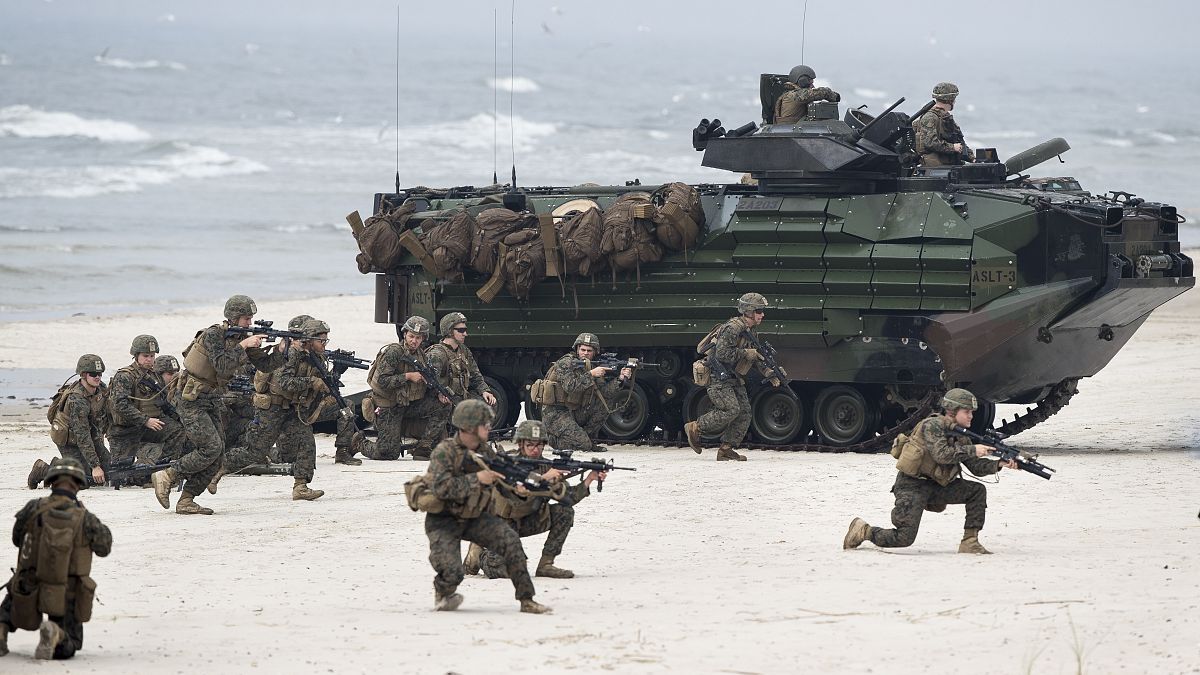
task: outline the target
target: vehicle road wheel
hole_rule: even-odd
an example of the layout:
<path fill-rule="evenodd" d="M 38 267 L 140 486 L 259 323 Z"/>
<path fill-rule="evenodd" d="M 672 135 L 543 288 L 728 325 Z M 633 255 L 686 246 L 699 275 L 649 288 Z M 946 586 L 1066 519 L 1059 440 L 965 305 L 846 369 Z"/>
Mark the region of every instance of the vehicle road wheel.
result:
<path fill-rule="evenodd" d="M 627 441 L 635 439 L 643 435 L 652 417 L 652 412 L 649 399 L 640 385 L 635 385 L 632 389 L 620 391 L 609 404 L 615 407 L 613 412 L 602 426 L 601 430 L 606 438 L 619 441 Z"/>
<path fill-rule="evenodd" d="M 492 427 L 497 428 L 513 426 L 519 414 L 519 408 L 513 404 L 514 399 L 510 391 L 503 382 L 485 374 L 484 379 L 489 389 L 497 399 L 494 408 L 496 415 Z"/>
<path fill-rule="evenodd" d="M 780 445 L 789 443 L 802 433 L 806 433 L 810 423 L 809 416 L 803 401 L 788 395 L 779 388 L 767 387 L 759 391 L 752 403 L 751 430 L 757 440 L 766 443 Z"/>
<path fill-rule="evenodd" d="M 842 385 L 835 385 L 822 390 L 815 400 L 813 415 L 814 428 L 825 444 L 840 447 L 857 444 L 875 432 L 879 419 L 878 407 L 870 404 L 860 391 L 853 387 Z"/>

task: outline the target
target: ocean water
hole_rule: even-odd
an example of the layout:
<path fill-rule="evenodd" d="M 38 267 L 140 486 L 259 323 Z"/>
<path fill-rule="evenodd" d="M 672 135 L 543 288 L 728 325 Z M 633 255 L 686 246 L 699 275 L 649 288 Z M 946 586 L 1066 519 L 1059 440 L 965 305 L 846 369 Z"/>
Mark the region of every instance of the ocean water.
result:
<path fill-rule="evenodd" d="M 719 116 L 728 128 L 759 119 L 758 73 L 785 72 L 798 60 L 794 51 L 705 19 L 680 28 L 667 10 L 648 10 L 641 23 L 599 14 L 592 6 L 521 6 L 510 41 L 507 4 L 457 18 L 461 31 L 428 31 L 443 10 L 431 4 L 406 5 L 397 71 L 394 5 L 366 2 L 351 15 L 323 3 L 269 4 L 248 11 L 220 1 L 204 12 L 187 3 L 63 3 L 7 2 L 0 12 L 0 321 L 214 303 L 238 291 L 260 299 L 373 291 L 373 281 L 355 269 L 356 247 L 343 216 L 356 209 L 368 215 L 373 193 L 391 189 L 396 170 L 403 185 L 487 185 L 496 171 L 504 182 L 515 160 L 520 185 L 566 185 L 586 182 L 736 181 L 738 176 L 701 167 L 689 133 L 700 117 Z M 1103 21 L 1086 35 L 1056 36 L 1057 57 L 980 48 L 977 36 L 919 34 L 857 41 L 852 47 L 830 31 L 810 33 L 808 49 L 822 82 L 843 92 L 843 104 L 877 112 L 902 95 L 909 113 L 923 103 L 933 82 L 954 78 L 963 90 L 956 115 L 973 147 L 997 147 L 1002 158 L 1057 135 L 1073 145 L 1063 164 L 1043 164 L 1042 175 L 1073 175 L 1092 191 L 1122 190 L 1176 205 L 1193 224 L 1199 219 L 1200 87 L 1195 69 L 1176 65 L 1189 54 L 1168 39 L 1132 38 Z M 1187 224 L 1180 231 L 1185 244 L 1200 247 L 1200 228 Z M 796 18 L 793 4 L 767 4 L 763 12 Z M 710 19 L 725 5 L 698 3 L 698 15 Z M 825 6 L 809 15 L 831 24 L 835 10 Z M 923 27 L 919 18 L 899 13 L 893 20 Z M 867 3 L 877 13 L 900 11 L 884 3 Z"/>

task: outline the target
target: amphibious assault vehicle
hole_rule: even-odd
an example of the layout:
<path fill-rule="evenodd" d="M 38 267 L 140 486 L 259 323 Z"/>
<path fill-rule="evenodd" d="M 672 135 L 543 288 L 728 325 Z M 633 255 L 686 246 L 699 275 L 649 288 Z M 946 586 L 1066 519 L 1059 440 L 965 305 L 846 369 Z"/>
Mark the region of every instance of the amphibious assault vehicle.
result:
<path fill-rule="evenodd" d="M 975 427 L 992 427 L 997 403 L 1030 404 L 1029 412 L 995 428 L 1011 435 L 1056 413 L 1075 391 L 1075 382 L 1101 370 L 1158 306 L 1195 285 L 1192 261 L 1179 251 L 1176 207 L 1121 192 L 1093 194 L 1068 177 L 1032 178 L 1025 171 L 1070 149 L 1063 139 L 1053 139 L 1001 163 L 994 150 L 980 149 L 973 163 L 933 168 L 916 166 L 910 117 L 894 110 L 901 101 L 876 117 L 851 109 L 840 120 L 837 103 L 812 103 L 809 121 L 726 131 L 705 119 L 692 136 L 704 166 L 730 170 L 731 183 L 694 185 L 704 215 L 696 244 L 619 275 L 604 271 L 585 279 L 548 276 L 520 300 L 502 293 L 485 303 L 476 292 L 489 278 L 467 270 L 458 280 L 437 279 L 410 253 L 389 269 L 366 269 L 376 273 L 375 321 L 398 325 L 414 313 L 436 322 L 447 313 L 461 311 L 470 319 L 470 346 L 499 401 L 497 426 L 514 424 L 523 403 L 528 416 L 538 415 L 527 389 L 585 331 L 600 335 L 603 350 L 657 364 L 640 369 L 628 396 L 622 396 L 602 432 L 616 441 L 678 445 L 684 424 L 707 408 L 706 395 L 691 379 L 696 344 L 712 326 L 734 315 L 735 298 L 750 290 L 765 294 L 771 305 L 759 333 L 774 345 L 795 396 L 757 381 L 748 384 L 753 407 L 749 445 L 785 449 L 879 450 L 930 410 L 939 392 L 953 386 L 967 387 L 982 399 Z M 505 208 L 554 220 L 592 204 L 606 210 L 625 193 L 660 189 L 633 181 L 619 186 L 410 188 L 375 195 L 376 215 L 407 202 L 416 208 L 405 227 L 419 230 L 424 218 L 443 218 L 457 209 Z"/>

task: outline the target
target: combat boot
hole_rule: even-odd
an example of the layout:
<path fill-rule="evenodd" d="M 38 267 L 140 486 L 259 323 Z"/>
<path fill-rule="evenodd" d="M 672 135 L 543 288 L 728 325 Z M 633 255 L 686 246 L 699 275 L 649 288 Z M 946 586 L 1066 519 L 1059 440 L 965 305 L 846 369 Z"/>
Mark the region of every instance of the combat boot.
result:
<path fill-rule="evenodd" d="M 963 537 L 958 550 L 959 553 L 988 554 L 992 553 L 981 545 L 978 539 L 978 529 L 965 529 Z"/>
<path fill-rule="evenodd" d="M 608 451 L 607 447 L 599 445 L 593 444 L 591 452 L 596 453 L 604 453 Z"/>
<path fill-rule="evenodd" d="M 335 452 L 334 463 L 354 466 L 358 466 L 362 464 L 361 460 L 353 456 L 354 452 L 348 449 L 338 448 Z"/>
<path fill-rule="evenodd" d="M 42 622 L 40 629 L 40 639 L 35 651 L 35 659 L 44 660 L 48 660 L 52 659 L 56 648 L 65 637 L 65 633 L 59 625 L 47 619 Z"/>
<path fill-rule="evenodd" d="M 477 575 L 480 571 L 480 560 L 484 549 L 478 544 L 474 543 L 470 543 L 467 554 L 463 562 L 464 573 L 468 575 Z"/>
<path fill-rule="evenodd" d="M 323 496 L 324 491 L 311 489 L 303 479 L 295 479 L 295 483 L 293 488 L 292 497 L 293 501 L 302 500 L 313 501 Z"/>
<path fill-rule="evenodd" d="M 701 436 L 697 421 L 686 422 L 684 428 L 689 445 L 696 454 L 702 454 Z"/>
<path fill-rule="evenodd" d="M 732 445 L 723 443 L 718 450 L 716 461 L 747 461 L 747 457 L 738 453 L 733 449 Z"/>
<path fill-rule="evenodd" d="M 152 474 L 151 479 L 156 497 L 161 506 L 165 509 L 170 509 L 169 497 L 171 489 L 175 482 L 178 476 L 177 472 L 172 466 Z"/>
<path fill-rule="evenodd" d="M 547 614 L 552 613 L 552 609 L 535 601 L 532 599 L 524 599 L 520 601 L 520 612 L 524 613 L 541 614 Z"/>
<path fill-rule="evenodd" d="M 204 507 L 194 502 L 194 496 L 184 492 L 176 504 L 176 513 L 186 515 L 213 515 L 214 511 L 210 508 Z"/>
<path fill-rule="evenodd" d="M 435 611 L 453 611 L 458 609 L 461 605 L 464 599 L 462 595 L 456 592 L 446 596 L 443 596 L 435 592 Z"/>
<path fill-rule="evenodd" d="M 219 468 L 210 481 L 206 489 L 209 494 L 215 495 L 217 492 L 219 482 L 224 476 L 230 473 L 227 466 L 223 460 L 221 460 Z"/>
<path fill-rule="evenodd" d="M 9 630 L 6 624 L 0 622 L 0 657 L 3 657 L 9 653 L 7 642 Z"/>
<path fill-rule="evenodd" d="M 852 521 L 846 534 L 843 541 L 843 550 L 855 549 L 870 537 L 870 527 L 868 523 L 862 519 L 856 517 Z"/>
<path fill-rule="evenodd" d="M 36 459 L 27 478 L 27 485 L 30 490 L 37 489 L 45 479 L 50 465 L 41 459 Z"/>
<path fill-rule="evenodd" d="M 427 461 L 430 459 L 432 451 L 432 447 L 426 444 L 420 443 L 412 450 L 411 455 L 413 460 L 422 461 Z"/>
<path fill-rule="evenodd" d="M 542 555 L 535 572 L 535 576 L 552 578 L 565 579 L 574 577 L 573 571 L 554 566 L 554 562 L 555 556 Z"/>

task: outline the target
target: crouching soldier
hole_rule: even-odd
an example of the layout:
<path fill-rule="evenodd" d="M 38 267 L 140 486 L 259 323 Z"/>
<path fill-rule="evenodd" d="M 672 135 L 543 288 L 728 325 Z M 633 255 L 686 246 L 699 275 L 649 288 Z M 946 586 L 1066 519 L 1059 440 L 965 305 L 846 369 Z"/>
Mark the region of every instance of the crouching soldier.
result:
<path fill-rule="evenodd" d="M 490 406 L 478 399 L 469 399 L 457 404 L 451 419 L 457 433 L 439 443 L 433 452 L 425 479 L 432 494 L 440 503 L 437 509 L 426 511 L 425 529 L 430 545 L 429 559 L 434 569 L 435 609 L 439 611 L 453 611 L 461 605 L 464 597 L 456 592 L 464 577 L 461 555 L 461 541 L 466 540 L 494 550 L 504 562 L 504 567 L 515 589 L 521 612 L 541 614 L 550 612 L 550 608 L 533 601 L 534 589 L 518 534 L 505 521 L 489 512 L 489 504 L 495 493 L 494 486 L 503 476 L 487 468 L 480 456 L 495 456 L 487 441 L 494 414 Z"/>
<path fill-rule="evenodd" d="M 83 467 L 84 472 L 90 475 L 94 483 L 101 484 L 105 481 L 105 471 L 110 462 L 110 453 L 103 440 L 109 423 L 107 397 L 108 391 L 101 379 L 105 368 L 101 358 L 93 353 L 80 356 L 75 371 L 79 379 L 73 383 L 63 385 L 55 395 L 47 412 L 50 423 L 50 438 L 57 446 L 62 457 L 72 459 Z M 38 458 L 27 478 L 27 487 L 35 490 L 45 478 L 50 465 Z"/>
<path fill-rule="evenodd" d="M 155 368 L 158 343 L 152 335 L 138 335 L 133 341 L 130 350 L 135 362 L 115 372 L 109 382 L 109 411 L 113 420 L 107 434 L 112 453 L 116 459 L 136 457 L 143 443 L 162 444 L 167 457 L 177 457 L 186 437 L 182 424 L 165 413 L 163 404 L 171 405 L 165 399 L 165 383 L 160 378 L 160 371 Z"/>
<path fill-rule="evenodd" d="M 562 551 L 566 539 L 574 523 L 574 505 L 590 494 L 590 485 L 597 480 L 605 480 L 606 473 L 592 471 L 578 484 L 569 486 L 562 482 L 562 475 L 557 469 L 550 469 L 540 475 L 560 492 L 555 504 L 551 503 L 552 497 L 538 496 L 524 496 L 508 493 L 493 501 L 492 512 L 508 521 L 521 538 L 549 532 L 534 576 L 556 578 L 574 578 L 574 572 L 554 566 L 555 559 Z M 542 423 L 536 420 L 526 420 L 519 425 L 514 436 L 520 454 L 526 457 L 542 459 L 547 434 Z M 488 578 L 507 577 L 503 559 L 492 551 L 484 551 L 476 544 L 472 544 L 464 563 L 465 571 L 473 575 L 481 569 Z"/>
<path fill-rule="evenodd" d="M 961 464 L 977 476 L 995 474 L 1002 468 L 1018 468 L 1014 461 L 998 462 L 984 459 L 994 448 L 984 445 L 974 445 L 965 437 L 950 433 L 955 426 L 970 427 L 977 404 L 976 397 L 964 388 L 947 391 L 942 400 L 943 412 L 926 418 L 917 424 L 908 439 L 893 449 L 898 471 L 892 490 L 896 501 L 891 517 L 895 529 L 872 527 L 861 518 L 854 518 L 843 541 L 843 549 L 857 548 L 864 540 L 884 548 L 909 546 L 915 541 L 924 510 L 941 513 L 948 504 L 966 504 L 966 513 L 963 538 L 958 549 L 960 553 L 990 554 L 977 538 L 984 524 L 986 508 L 986 488 L 982 483 L 961 479 Z"/>
<path fill-rule="evenodd" d="M 606 381 L 607 369 L 602 366 L 591 367 L 591 361 L 600 354 L 599 338 L 593 333 L 580 333 L 574 342 L 571 353 L 565 355 L 552 364 L 545 377 L 534 386 L 534 401 L 543 405 L 542 419 L 553 446 L 581 451 L 604 451 L 594 443 L 599 431 L 613 410 L 608 401 L 616 399 L 619 389 L 632 377 L 632 369 L 622 368 L 617 379 Z"/>
<path fill-rule="evenodd" d="M 17 629 L 40 630 L 40 640 L 35 652 L 37 659 L 69 659 L 83 646 L 83 623 L 90 621 L 96 586 L 90 575 L 93 552 L 103 558 L 111 552 L 112 540 L 110 530 L 76 498 L 78 491 L 86 487 L 87 477 L 81 464 L 72 458 L 54 459 L 49 467 L 44 483 L 52 488 L 50 496 L 29 501 L 17 514 L 13 532 L 13 544 L 19 548 L 17 568 L 8 585 L 8 591 L 0 605 L 0 657 L 8 653 L 7 635 Z"/>
<path fill-rule="evenodd" d="M 451 410 L 452 401 L 429 384 L 418 370 L 413 361 L 424 367 L 428 365 L 421 345 L 428 336 L 431 327 L 427 319 L 413 315 L 402 326 L 402 341 L 383 347 L 372 364 L 367 380 L 371 390 L 371 403 L 375 416 L 374 422 L 379 437 L 375 444 L 367 444 L 362 453 L 366 458 L 380 460 L 395 460 L 401 456 L 403 436 L 406 424 L 424 420 L 424 431 L 411 455 L 414 459 L 429 460 L 434 445 L 444 437 Z"/>

